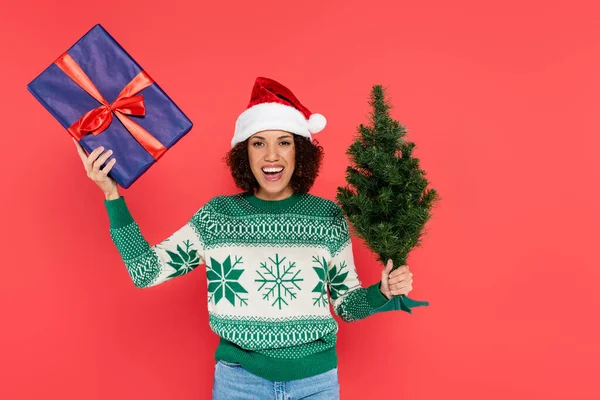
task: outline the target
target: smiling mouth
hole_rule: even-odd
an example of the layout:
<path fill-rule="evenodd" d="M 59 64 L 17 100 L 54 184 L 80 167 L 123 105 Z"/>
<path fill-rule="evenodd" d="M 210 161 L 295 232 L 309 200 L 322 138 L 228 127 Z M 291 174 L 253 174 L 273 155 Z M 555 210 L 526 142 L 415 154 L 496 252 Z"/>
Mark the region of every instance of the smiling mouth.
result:
<path fill-rule="evenodd" d="M 275 182 L 279 180 L 283 174 L 283 173 L 284 168 L 277 169 L 279 168 L 268 168 L 267 170 L 263 169 L 262 170 L 264 176 L 266 181 L 271 182 Z"/>

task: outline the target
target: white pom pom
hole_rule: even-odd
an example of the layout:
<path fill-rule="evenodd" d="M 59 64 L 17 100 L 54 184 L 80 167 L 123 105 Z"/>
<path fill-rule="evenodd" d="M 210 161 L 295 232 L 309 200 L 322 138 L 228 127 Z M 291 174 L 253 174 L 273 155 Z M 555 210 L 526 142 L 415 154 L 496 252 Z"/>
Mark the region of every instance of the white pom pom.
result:
<path fill-rule="evenodd" d="M 323 115 L 319 114 L 311 114 L 311 115 L 308 121 L 308 129 L 310 133 L 316 133 L 322 130 L 323 130 L 326 125 L 326 119 Z"/>

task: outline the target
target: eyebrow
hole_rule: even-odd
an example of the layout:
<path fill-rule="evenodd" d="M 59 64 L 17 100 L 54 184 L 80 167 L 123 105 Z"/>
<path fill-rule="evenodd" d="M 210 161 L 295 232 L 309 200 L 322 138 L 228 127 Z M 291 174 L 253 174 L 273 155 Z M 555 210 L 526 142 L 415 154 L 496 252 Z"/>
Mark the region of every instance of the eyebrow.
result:
<path fill-rule="evenodd" d="M 276 139 L 288 138 L 292 138 L 292 136 L 290 135 L 283 135 L 285 136 L 281 136 Z M 261 136 L 254 136 L 254 138 L 259 139 L 265 140 L 265 138 Z"/>

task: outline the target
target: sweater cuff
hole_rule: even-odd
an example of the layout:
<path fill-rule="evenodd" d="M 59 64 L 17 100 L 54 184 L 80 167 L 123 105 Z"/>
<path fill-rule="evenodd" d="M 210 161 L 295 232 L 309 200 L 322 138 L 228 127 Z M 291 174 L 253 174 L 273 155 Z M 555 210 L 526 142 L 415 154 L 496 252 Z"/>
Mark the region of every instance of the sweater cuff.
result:
<path fill-rule="evenodd" d="M 386 296 L 384 296 L 380 289 L 381 281 L 378 281 L 367 288 L 367 300 L 369 304 L 371 310 L 377 309 L 385 305 L 389 302 L 393 301 L 393 298 L 388 300 Z"/>
<path fill-rule="evenodd" d="M 123 196 L 121 196 L 116 199 L 112 200 L 104 200 L 104 203 L 108 212 L 110 223 L 110 228 L 115 229 L 120 228 L 135 222 L 126 204 Z"/>

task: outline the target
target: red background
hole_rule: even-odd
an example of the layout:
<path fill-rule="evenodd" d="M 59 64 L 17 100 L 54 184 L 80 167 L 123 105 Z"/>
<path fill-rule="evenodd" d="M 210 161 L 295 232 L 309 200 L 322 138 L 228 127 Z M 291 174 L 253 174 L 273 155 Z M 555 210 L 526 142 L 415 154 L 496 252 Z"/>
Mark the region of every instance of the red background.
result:
<path fill-rule="evenodd" d="M 326 150 L 323 169 L 311 193 L 331 199 L 343 183 L 347 149 L 358 124 L 368 122 L 368 96 L 374 83 L 386 86 L 394 107 L 392 115 L 406 127 L 431 184 L 442 196 L 420 248 L 414 249 L 408 260 L 414 275 L 413 298 L 432 302 L 429 307 L 416 308 L 414 314 L 385 313 L 351 324 L 340 322 L 338 348 L 342 399 L 600 399 L 597 381 L 599 299 L 593 291 L 598 285 L 598 186 L 600 27 L 594 1 L 506 1 L 495 4 L 478 1 L 303 1 L 175 2 L 2 1 L 0 16 L 0 110 L 2 125 L 1 189 L 2 253 L 0 288 L 0 399 L 209 399 L 218 337 L 209 330 L 203 269 L 147 291 L 134 288 L 110 238 L 102 193 L 86 176 L 69 135 L 27 91 L 25 86 L 94 24 L 100 22 L 159 83 L 195 123 L 194 129 L 128 190 L 121 190 L 147 239 L 153 244 L 169 236 L 212 196 L 238 192 L 222 159 L 228 149 L 237 115 L 245 108 L 255 76 L 269 76 L 289 86 L 312 111 L 324 114 L 330 123 L 317 137 Z M 359 241 L 354 239 L 356 260 L 364 286 L 379 280 L 382 267 Z"/>

